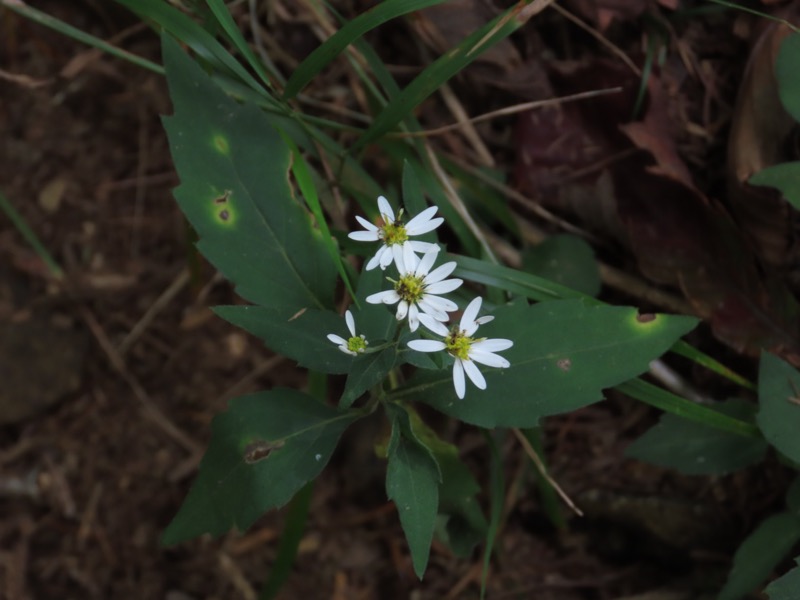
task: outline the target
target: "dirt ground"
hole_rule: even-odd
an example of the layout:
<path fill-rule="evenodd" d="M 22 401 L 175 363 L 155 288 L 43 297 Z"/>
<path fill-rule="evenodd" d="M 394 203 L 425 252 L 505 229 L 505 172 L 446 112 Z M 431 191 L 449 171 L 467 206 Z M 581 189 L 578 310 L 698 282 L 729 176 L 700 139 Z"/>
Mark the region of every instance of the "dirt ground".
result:
<path fill-rule="evenodd" d="M 208 307 L 237 301 L 231 289 L 193 249 L 192 234 L 170 194 L 177 181 L 158 116 L 171 112 L 162 77 L 94 51 L 0 8 L 0 170 L 0 189 L 66 272 L 67 286 L 55 283 L 40 259 L 6 217 L 0 215 L 0 371 L 5 385 L 0 390 L 0 597 L 6 600 L 137 599 L 192 600 L 255 599 L 275 557 L 282 527 L 282 511 L 265 515 L 250 531 L 163 548 L 158 538 L 186 494 L 209 434 L 209 423 L 232 396 L 277 385 L 304 388 L 306 374 L 212 314 Z M 780 504 L 786 473 L 774 463 L 724 478 L 685 478 L 622 458 L 624 447 L 656 420 L 648 408 L 614 396 L 607 402 L 546 422 L 547 451 L 555 477 L 587 512 L 587 519 L 568 516 L 568 529 L 559 532 L 546 520 L 532 485 L 534 475 L 513 438 L 503 445 L 509 500 L 489 584 L 489 598 L 582 599 L 639 598 L 657 600 L 703 597 L 723 581 L 736 545 L 761 517 Z M 368 423 L 352 432 L 316 485 L 310 517 L 297 562 L 280 598 L 315 600 L 478 598 L 482 555 L 477 551 L 467 560 L 457 559 L 436 542 L 424 582 L 415 578 L 394 507 L 386 499 L 381 461 L 373 454 L 376 424 Z M 81 29 L 157 61 L 159 38 L 122 11 L 99 1 L 41 1 L 35 5 Z M 486 451 L 481 436 L 470 428 L 448 428 L 481 483 L 487 483 Z M 299 22 L 284 30 L 293 49 L 314 47 Z"/>

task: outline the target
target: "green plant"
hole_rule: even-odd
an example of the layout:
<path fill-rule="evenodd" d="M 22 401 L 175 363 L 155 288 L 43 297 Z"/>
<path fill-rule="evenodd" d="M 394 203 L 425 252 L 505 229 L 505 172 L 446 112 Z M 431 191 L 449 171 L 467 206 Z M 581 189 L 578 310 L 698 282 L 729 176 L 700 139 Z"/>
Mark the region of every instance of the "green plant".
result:
<path fill-rule="evenodd" d="M 240 63 L 214 35 L 185 14 L 160 0 L 117 0 L 162 31 L 164 68 L 175 112 L 164 121 L 181 184 L 174 194 L 199 238 L 198 250 L 233 283 L 247 305 L 217 307 L 217 315 L 261 338 L 269 348 L 297 362 L 318 382 L 330 376 L 346 376 L 335 406 L 326 401 L 338 388 L 310 393 L 280 388 L 238 398 L 212 423 L 212 438 L 188 497 L 164 534 L 164 543 L 173 544 L 206 533 L 219 536 L 234 527 L 245 530 L 265 511 L 294 501 L 284 558 L 263 596 L 274 594 L 289 566 L 307 512 L 312 480 L 325 468 L 341 437 L 354 422 L 381 410 L 392 432 L 382 448 L 387 464 L 386 493 L 396 504 L 417 576 L 424 575 L 434 534 L 462 556 L 484 540 L 484 583 L 502 512 L 504 484 L 496 446 L 505 429 L 520 430 L 532 438 L 543 418 L 598 402 L 609 387 L 668 412 L 660 423 L 631 447 L 629 455 L 692 474 L 724 474 L 761 460 L 771 444 L 793 467 L 800 463 L 800 437 L 793 434 L 800 408 L 793 400 L 800 376 L 791 366 L 766 352 L 762 357 L 758 386 L 760 409 L 734 399 L 712 407 L 699 405 L 639 379 L 653 360 L 672 350 L 748 389 L 753 385 L 679 339 L 699 322 L 687 316 L 640 314 L 635 308 L 607 305 L 581 292 L 530 273 L 500 265 L 482 231 L 452 186 L 455 170 L 443 168 L 435 149 L 420 137 L 393 138 L 390 134 L 420 131 L 413 109 L 483 52 L 521 26 L 531 2 L 522 1 L 469 36 L 426 68 L 402 91 L 362 35 L 385 21 L 440 2 L 389 0 L 348 23 L 302 63 L 288 81 L 251 51 L 221 0 L 207 0 L 206 6 L 222 39 L 239 52 L 246 64 Z M 293 99 L 326 65 L 352 45 L 365 62 L 350 58 L 377 112 L 364 130 L 304 114 Z M 800 538 L 798 484 L 787 495 L 788 510 L 765 521 L 740 548 L 722 598 L 739 598 L 760 584 Z M 489 520 L 476 502 L 479 486 L 453 446 L 421 417 L 421 404 L 484 431 L 492 461 Z M 374 143 L 400 173 L 401 185 L 390 203 L 356 154 Z M 342 231 L 333 224 L 346 217 L 331 199 L 334 188 L 358 202 L 362 231 Z M 757 175 L 752 183 L 779 186 L 790 200 L 796 195 L 796 165 L 785 188 L 770 174 Z M 797 71 L 797 35 L 787 40 L 783 82 Z M 774 599 L 788 599 L 797 568 L 767 588 Z M 792 81 L 784 97 L 791 114 L 800 114 Z M 346 130 L 358 138 L 346 149 L 330 133 Z M 437 236 L 439 226 L 453 234 L 449 254 Z M 451 328 L 444 325 L 458 308 L 465 313 Z M 15 7 L 31 17 L 32 8 Z M 549 478 L 543 492 L 553 492 Z"/>

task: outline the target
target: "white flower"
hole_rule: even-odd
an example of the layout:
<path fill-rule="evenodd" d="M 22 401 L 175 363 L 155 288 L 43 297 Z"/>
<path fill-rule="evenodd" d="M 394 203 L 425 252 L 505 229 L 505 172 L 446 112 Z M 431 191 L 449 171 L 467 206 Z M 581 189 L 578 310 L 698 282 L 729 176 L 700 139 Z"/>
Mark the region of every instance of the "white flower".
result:
<path fill-rule="evenodd" d="M 345 314 L 345 320 L 351 335 L 347 340 L 335 334 L 328 334 L 327 338 L 332 342 L 339 345 L 339 350 L 349 355 L 356 356 L 361 353 L 364 353 L 368 344 L 363 334 L 359 336 L 356 335 L 354 319 L 349 309 Z"/>
<path fill-rule="evenodd" d="M 420 320 L 427 328 L 443 337 L 443 341 L 431 340 L 413 340 L 407 343 L 409 347 L 420 352 L 433 352 L 445 350 L 455 359 L 453 367 L 453 380 L 456 393 L 459 399 L 463 399 L 465 395 L 465 371 L 473 383 L 480 389 L 486 389 L 486 381 L 475 363 L 498 368 L 506 368 L 510 366 L 509 361 L 495 353 L 514 346 L 511 340 L 499 338 L 491 339 L 473 337 L 479 326 L 493 320 L 492 316 L 477 317 L 482 301 L 481 297 L 476 297 L 465 309 L 458 327 L 450 331 L 441 323 L 424 315 L 420 315 Z"/>
<path fill-rule="evenodd" d="M 398 304 L 396 315 L 398 321 L 408 316 L 409 327 L 412 332 L 418 328 L 420 311 L 437 321 L 448 321 L 447 312 L 457 310 L 457 304 L 438 295 L 453 291 L 464 282 L 460 279 L 445 279 L 456 267 L 456 262 L 448 262 L 429 272 L 440 250 L 436 246 L 424 254 L 420 261 L 409 246 L 405 246 L 397 266 L 401 276 L 394 283 L 393 289 L 372 294 L 365 299 L 370 304 Z"/>
<path fill-rule="evenodd" d="M 409 236 L 418 236 L 434 230 L 445 220 L 440 217 L 432 218 L 437 211 L 437 207 L 433 206 L 426 209 L 406 223 L 402 223 L 403 209 L 396 218 L 393 210 L 384 196 L 379 196 L 378 205 L 383 223 L 380 227 L 359 216 L 355 216 L 358 221 L 366 230 L 349 233 L 348 238 L 359 241 L 383 241 L 383 245 L 379 249 L 373 258 L 369 260 L 366 266 L 366 270 L 371 270 L 378 266 L 383 270 L 394 260 L 399 267 L 403 249 L 408 247 L 415 252 L 424 253 L 436 245 L 426 242 L 409 240 Z"/>

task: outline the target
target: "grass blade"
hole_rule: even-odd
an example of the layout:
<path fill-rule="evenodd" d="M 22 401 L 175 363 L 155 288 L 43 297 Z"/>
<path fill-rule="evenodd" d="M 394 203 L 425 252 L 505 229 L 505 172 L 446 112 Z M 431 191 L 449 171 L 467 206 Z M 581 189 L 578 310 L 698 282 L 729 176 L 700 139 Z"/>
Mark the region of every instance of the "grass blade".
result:
<path fill-rule="evenodd" d="M 37 254 L 47 267 L 54 279 L 58 280 L 62 279 L 64 275 L 63 271 L 21 215 L 4 195 L 0 191 L 0 210 L 6 214 L 19 232 Z"/>
<path fill-rule="evenodd" d="M 41 11 L 25 4 L 4 0 L 0 0 L 0 5 L 7 8 L 32 21 L 56 31 L 66 36 L 101 50 L 111 55 L 159 74 L 164 74 L 164 67 L 108 43 L 101 39 L 91 35 Z"/>
<path fill-rule="evenodd" d="M 262 589 L 259 600 L 272 600 L 278 593 L 288 578 L 290 574 L 298 553 L 299 546 L 308 518 L 310 504 L 313 494 L 314 482 L 311 481 L 297 493 L 290 503 L 285 526 L 279 545 L 278 552 L 269 576 Z"/>
<path fill-rule="evenodd" d="M 293 98 L 301 90 L 321 71 L 346 48 L 369 31 L 393 19 L 411 12 L 442 3 L 445 0 L 386 0 L 350 21 L 309 55 L 292 74 L 286 86 L 284 98 Z"/>
<path fill-rule="evenodd" d="M 451 78 L 471 63 L 485 51 L 520 27 L 524 22 L 514 17 L 519 9 L 511 8 L 467 37 L 453 49 L 432 63 L 395 97 L 377 117 L 371 126 L 355 144 L 353 150 L 357 151 L 370 142 L 380 137 L 396 126 L 424 100 Z"/>
<path fill-rule="evenodd" d="M 754 424 L 726 415 L 706 406 L 695 403 L 642 380 L 635 379 L 616 386 L 615 389 L 635 399 L 665 411 L 690 420 L 747 437 L 762 437 L 759 428 Z"/>
<path fill-rule="evenodd" d="M 481 580 L 481 600 L 485 597 L 491 558 L 495 542 L 501 526 L 505 497 L 505 485 L 503 465 L 497 442 L 489 431 L 484 432 L 490 451 L 490 517 L 483 559 L 483 566 Z"/>
<path fill-rule="evenodd" d="M 244 57 L 253 70 L 270 89 L 274 89 L 272 81 L 265 71 L 261 62 L 252 51 L 243 36 L 238 26 L 234 21 L 222 0 L 206 0 L 208 5 L 218 22 L 230 41 Z"/>

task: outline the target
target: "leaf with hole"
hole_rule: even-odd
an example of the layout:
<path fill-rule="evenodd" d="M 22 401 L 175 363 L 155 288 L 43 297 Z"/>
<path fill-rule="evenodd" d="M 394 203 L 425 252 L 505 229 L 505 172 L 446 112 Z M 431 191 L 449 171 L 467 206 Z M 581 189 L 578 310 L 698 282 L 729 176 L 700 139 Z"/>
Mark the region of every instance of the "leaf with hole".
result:
<path fill-rule="evenodd" d="M 199 472 L 182 506 L 164 533 L 163 544 L 173 544 L 206 533 L 217 537 L 234 527 L 244 531 L 266 511 L 284 505 L 308 482 L 318 475 L 328 462 L 344 430 L 362 415 L 357 411 L 341 412 L 324 405 L 306 394 L 289 389 L 279 388 L 231 400 L 227 411 L 216 416 L 213 421 L 211 441 L 200 465 Z"/>
<path fill-rule="evenodd" d="M 198 248 L 224 275 L 236 284 L 238 293 L 251 302 L 272 308 L 326 308 L 332 306 L 337 271 L 308 215 L 293 197 L 288 178 L 289 149 L 258 107 L 247 104 L 239 104 L 227 97 L 169 36 L 163 36 L 163 51 L 174 115 L 164 119 L 173 158 L 182 182 L 174 195 L 200 237 Z"/>

